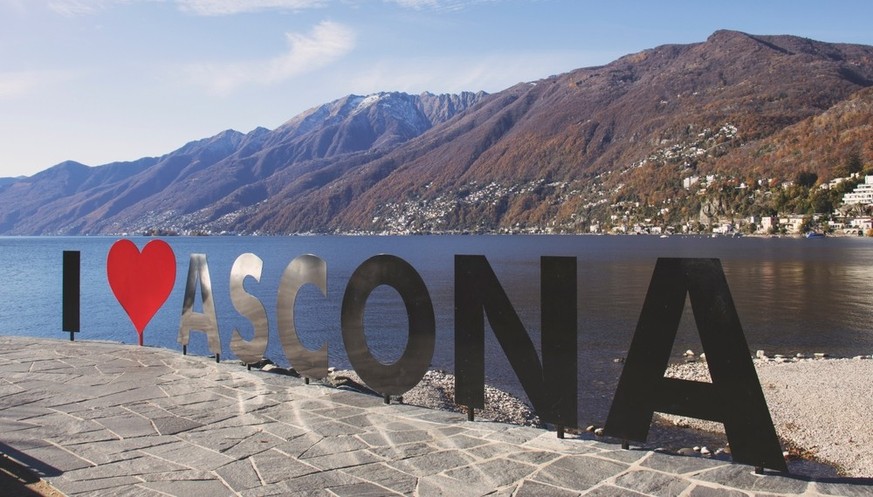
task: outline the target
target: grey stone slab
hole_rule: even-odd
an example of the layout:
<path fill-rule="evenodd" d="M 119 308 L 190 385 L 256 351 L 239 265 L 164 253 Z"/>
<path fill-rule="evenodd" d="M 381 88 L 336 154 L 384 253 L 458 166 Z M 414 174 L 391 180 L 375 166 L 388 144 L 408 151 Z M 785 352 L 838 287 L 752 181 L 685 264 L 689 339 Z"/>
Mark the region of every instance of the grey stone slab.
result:
<path fill-rule="evenodd" d="M 276 448 L 293 457 L 298 457 L 305 453 L 315 445 L 325 438 L 319 434 L 308 432 L 304 432 L 304 434 L 287 441 L 285 443 L 279 444 Z"/>
<path fill-rule="evenodd" d="M 453 436 L 435 440 L 435 444 L 442 448 L 451 449 L 467 449 L 483 445 L 489 443 L 485 439 L 469 436 L 465 434 L 460 434 Z"/>
<path fill-rule="evenodd" d="M 660 453 L 654 452 L 646 460 L 641 463 L 642 466 L 664 472 L 687 475 L 697 473 L 701 471 L 723 466 L 725 462 L 712 459 Z"/>
<path fill-rule="evenodd" d="M 133 486 L 117 487 L 103 491 L 87 492 L 74 495 L 80 495 L 84 497 L 167 497 L 167 494 L 143 487 L 139 484 Z"/>
<path fill-rule="evenodd" d="M 716 483 L 730 482 L 730 487 L 757 492 L 769 492 L 785 494 L 801 494 L 805 492 L 809 482 L 794 478 L 782 476 L 772 473 L 768 473 L 764 475 L 756 475 L 752 467 L 737 464 L 723 465 L 701 473 L 696 476 L 698 480 Z"/>
<path fill-rule="evenodd" d="M 869 497 L 873 496 L 873 478 L 859 478 L 857 479 L 847 479 L 839 483 L 825 482 L 817 482 L 813 484 L 816 491 L 824 495 L 832 496 L 855 497 Z"/>
<path fill-rule="evenodd" d="M 85 481 L 93 479 L 144 475 L 152 473 L 164 473 L 185 470 L 185 466 L 177 464 L 157 458 L 143 455 L 133 458 L 74 470 L 66 471 L 63 477 L 72 481 Z"/>
<path fill-rule="evenodd" d="M 195 469 L 190 469 L 185 468 L 174 471 L 164 472 L 150 472 L 138 476 L 145 482 L 168 481 L 178 481 L 207 480 L 216 479 L 216 473 Z"/>
<path fill-rule="evenodd" d="M 582 455 L 564 456 L 549 464 L 530 479 L 540 482 L 574 490 L 584 490 L 592 487 L 607 479 L 628 469 L 627 465 L 619 463 Z"/>
<path fill-rule="evenodd" d="M 67 447 L 67 449 L 84 458 L 97 464 L 102 464 L 141 457 L 140 449 L 174 443 L 178 441 L 175 437 L 159 436 L 144 437 L 120 440 L 114 440 L 81 444 Z"/>
<path fill-rule="evenodd" d="M 247 426 L 238 426 L 222 428 L 215 428 L 210 426 L 206 426 L 178 434 L 179 438 L 200 446 L 205 447 L 220 452 L 224 452 L 236 446 L 243 441 L 259 433 L 258 428 Z M 276 437 L 266 434 L 265 438 L 271 441 L 278 439 Z"/>
<path fill-rule="evenodd" d="M 186 467 L 208 470 L 213 470 L 226 464 L 233 461 L 234 459 L 220 453 L 197 446 L 183 441 L 154 447 L 141 449 L 145 453 L 156 456 Z"/>
<path fill-rule="evenodd" d="M 532 449 L 538 449 L 554 451 L 566 454 L 570 453 L 575 454 L 582 454 L 591 453 L 596 451 L 589 442 L 577 440 L 564 440 L 558 439 L 554 434 L 546 433 L 523 444 L 524 447 Z"/>
<path fill-rule="evenodd" d="M 261 479 L 266 484 L 270 484 L 319 472 L 319 468 L 310 465 L 299 461 L 275 450 L 273 450 L 254 456 L 251 459 L 257 473 Z"/>
<path fill-rule="evenodd" d="M 649 455 L 648 451 L 633 449 L 629 450 L 608 450 L 595 453 L 598 457 L 602 457 L 630 464 L 638 461 Z"/>
<path fill-rule="evenodd" d="M 194 480 L 190 481 L 173 481 L 151 482 L 140 485 L 146 488 L 160 492 L 164 494 L 176 497 L 190 497 L 196 495 L 215 497 L 228 496 L 232 496 L 236 494 L 221 482 L 217 480 Z"/>
<path fill-rule="evenodd" d="M 239 492 L 239 497 L 285 497 L 293 495 L 296 497 L 336 497 L 330 491 L 323 489 L 319 489 L 302 491 L 298 489 L 297 494 L 292 494 L 288 486 L 283 482 L 257 487 Z"/>
<path fill-rule="evenodd" d="M 122 438 L 133 438 L 145 436 L 157 435 L 158 433 L 151 421 L 133 413 L 128 413 L 130 414 L 94 419 L 100 424 L 116 435 Z"/>
<path fill-rule="evenodd" d="M 312 431 L 326 437 L 333 437 L 341 435 L 351 435 L 356 434 L 361 431 L 360 427 L 337 421 L 324 421 L 326 422 L 317 423 L 310 425 L 308 428 Z"/>
<path fill-rule="evenodd" d="M 296 438 L 307 433 L 306 431 L 300 428 L 277 422 L 265 422 L 261 424 L 256 425 L 265 432 L 288 441 Z"/>
<path fill-rule="evenodd" d="M 358 437 L 372 447 L 381 447 L 399 445 L 409 443 L 426 441 L 432 438 L 431 434 L 424 430 L 387 431 L 380 431 L 362 434 Z"/>
<path fill-rule="evenodd" d="M 592 489 L 584 494 L 587 497 L 649 497 L 644 494 L 631 490 L 609 485 L 603 485 Z"/>
<path fill-rule="evenodd" d="M 383 459 L 368 451 L 360 450 L 361 451 L 346 452 L 302 459 L 307 463 L 324 470 L 347 468 L 382 461 Z"/>
<path fill-rule="evenodd" d="M 543 429 L 528 427 L 513 427 L 506 430 L 494 434 L 491 438 L 492 440 L 501 441 L 514 444 L 523 444 L 543 435 Z"/>
<path fill-rule="evenodd" d="M 331 492 L 340 497 L 383 497 L 400 496 L 403 495 L 389 490 L 369 482 L 363 482 L 350 485 L 331 488 Z"/>
<path fill-rule="evenodd" d="M 614 484 L 621 487 L 647 494 L 653 495 L 659 497 L 672 497 L 680 494 L 690 485 L 690 481 L 674 476 L 648 470 L 635 470 L 620 475 L 615 479 Z"/>
<path fill-rule="evenodd" d="M 254 488 L 262 486 L 262 483 L 254 467 L 250 458 L 236 461 L 217 469 L 216 472 L 227 485 L 237 492 Z"/>
<path fill-rule="evenodd" d="M 580 492 L 573 491 L 544 484 L 533 481 L 524 481 L 520 486 L 514 495 L 514 497 L 576 497 L 580 495 Z"/>
<path fill-rule="evenodd" d="M 422 476 L 431 475 L 462 466 L 467 465 L 473 462 L 473 458 L 462 451 L 454 450 L 449 451 L 431 452 L 404 460 L 396 461 L 389 463 L 392 467 L 416 476 Z"/>
<path fill-rule="evenodd" d="M 713 487 L 697 485 L 698 486 L 693 487 L 687 497 L 748 497 L 747 493 L 737 490 L 728 489 L 721 487 Z"/>
<path fill-rule="evenodd" d="M 176 416 L 167 416 L 151 420 L 160 435 L 173 435 L 202 427 L 202 423 L 188 419 Z"/>
<path fill-rule="evenodd" d="M 371 452 L 386 459 L 399 460 L 403 460 L 439 451 L 440 449 L 427 443 L 421 442 L 419 443 L 413 443 L 396 446 L 392 446 L 375 448 L 370 449 Z"/>
<path fill-rule="evenodd" d="M 133 384 L 126 384 L 128 389 L 120 392 L 81 402 L 79 407 L 84 408 L 100 408 L 130 404 L 141 401 L 165 398 L 165 394 L 156 386 L 152 385 L 140 386 Z"/>
<path fill-rule="evenodd" d="M 364 409 L 357 407 L 342 405 L 331 405 L 320 409 L 313 409 L 309 411 L 330 419 L 337 420 L 359 416 L 367 413 Z"/>
<path fill-rule="evenodd" d="M 39 425 L 30 422 L 22 421 L 11 420 L 11 419 L 0 418 L 0 432 L 5 436 L 12 432 L 31 429 L 38 428 Z"/>
<path fill-rule="evenodd" d="M 325 489 L 329 489 L 362 483 L 360 479 L 338 470 L 333 471 L 321 471 L 286 480 L 283 484 L 288 487 L 289 491 L 288 495 L 293 495 L 304 494 L 313 490 Z"/>
<path fill-rule="evenodd" d="M 476 458 L 481 459 L 491 459 L 498 456 L 506 456 L 518 451 L 517 446 L 504 443 L 486 443 L 486 444 L 471 448 L 467 452 Z"/>
<path fill-rule="evenodd" d="M 372 482 L 396 492 L 406 495 L 411 495 L 417 486 L 418 478 L 393 468 L 383 463 L 376 463 L 347 468 L 344 472 L 352 475 L 362 480 Z"/>
<path fill-rule="evenodd" d="M 471 483 L 465 482 L 440 474 L 430 475 L 420 478 L 415 495 L 441 497 L 472 497 L 485 496 L 493 492 L 494 488 L 481 483 Z"/>
<path fill-rule="evenodd" d="M 255 454 L 262 453 L 287 441 L 282 438 L 278 437 L 265 432 L 258 432 L 240 441 L 223 452 L 227 455 L 238 459 L 250 457 Z"/>
<path fill-rule="evenodd" d="M 545 463 L 553 460 L 561 456 L 561 454 L 549 451 L 523 450 L 521 451 L 517 451 L 506 456 L 507 458 L 537 465 L 541 465 Z"/>
<path fill-rule="evenodd" d="M 28 449 L 26 455 L 39 464 L 33 464 L 29 463 L 38 473 L 49 476 L 54 476 L 60 473 L 64 473 L 83 468 L 89 468 L 93 466 L 91 462 L 75 455 L 54 445 L 47 445 Z"/>
<path fill-rule="evenodd" d="M 362 408 L 381 407 L 383 400 L 382 398 L 370 395 L 362 395 L 357 393 L 351 392 L 338 391 L 329 396 L 330 400 L 336 402 L 347 405 Z"/>
<path fill-rule="evenodd" d="M 56 480 L 57 488 L 68 495 L 85 494 L 104 493 L 108 495 L 119 489 L 123 489 L 142 482 L 140 479 L 130 476 L 121 476 L 119 477 L 97 478 L 88 480 L 74 481 Z"/>
<path fill-rule="evenodd" d="M 299 456 L 303 460 L 314 457 L 364 449 L 368 447 L 366 443 L 356 437 L 344 436 L 327 437 L 320 440 L 313 445 Z"/>
<path fill-rule="evenodd" d="M 529 477 L 537 470 L 536 466 L 506 459 L 495 459 L 447 471 L 445 475 L 470 484 L 485 483 L 493 488 L 506 486 Z"/>

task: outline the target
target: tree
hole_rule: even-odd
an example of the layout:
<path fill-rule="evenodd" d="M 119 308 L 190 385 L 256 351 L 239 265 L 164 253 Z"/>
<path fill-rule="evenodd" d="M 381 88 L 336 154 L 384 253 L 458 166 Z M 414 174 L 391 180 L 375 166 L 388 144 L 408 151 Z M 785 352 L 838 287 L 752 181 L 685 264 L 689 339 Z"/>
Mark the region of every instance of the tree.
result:
<path fill-rule="evenodd" d="M 804 217 L 799 227 L 800 233 L 806 233 L 812 231 L 813 227 L 813 217 L 809 215 Z"/>
<path fill-rule="evenodd" d="M 818 179 L 818 175 L 816 173 L 809 171 L 802 171 L 798 173 L 796 180 L 796 184 L 802 187 L 809 188 L 814 187 Z"/>

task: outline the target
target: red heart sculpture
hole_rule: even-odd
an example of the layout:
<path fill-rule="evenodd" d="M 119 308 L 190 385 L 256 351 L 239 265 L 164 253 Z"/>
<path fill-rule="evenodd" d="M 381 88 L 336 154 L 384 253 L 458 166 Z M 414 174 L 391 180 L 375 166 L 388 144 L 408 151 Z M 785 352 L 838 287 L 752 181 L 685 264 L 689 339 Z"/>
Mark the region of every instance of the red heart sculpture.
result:
<path fill-rule="evenodd" d="M 143 345 L 143 332 L 147 324 L 168 298 L 174 286 L 176 273 L 176 262 L 174 252 L 168 244 L 161 240 L 153 240 L 146 244 L 141 253 L 131 240 L 123 239 L 114 243 L 107 256 L 107 275 L 110 286 L 116 298 L 127 313 L 136 329 L 139 336 L 139 344 Z"/>

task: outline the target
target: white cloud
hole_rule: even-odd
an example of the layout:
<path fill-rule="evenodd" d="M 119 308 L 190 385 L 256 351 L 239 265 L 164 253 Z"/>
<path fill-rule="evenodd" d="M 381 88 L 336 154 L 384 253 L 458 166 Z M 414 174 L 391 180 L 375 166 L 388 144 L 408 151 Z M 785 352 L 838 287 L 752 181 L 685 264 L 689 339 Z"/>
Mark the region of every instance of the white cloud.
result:
<path fill-rule="evenodd" d="M 339 23 L 324 21 L 315 26 L 309 34 L 285 33 L 289 48 L 285 54 L 266 60 L 252 61 L 224 64 L 201 64 L 190 66 L 186 69 L 192 82 L 207 87 L 212 94 L 227 95 L 239 87 L 250 84 L 271 85 L 315 70 L 330 64 L 355 48 L 355 34 L 351 29 Z"/>
<path fill-rule="evenodd" d="M 402 7 L 420 10 L 428 9 L 431 10 L 443 10 L 445 11 L 460 10 L 471 5 L 483 3 L 495 3 L 500 0 L 384 0 L 385 2 L 397 4 Z"/>
<path fill-rule="evenodd" d="M 49 0 L 48 7 L 56 13 L 67 16 L 76 16 L 93 14 L 117 4 L 132 3 L 137 0 Z M 146 0 L 149 1 L 159 1 L 157 0 Z"/>
<path fill-rule="evenodd" d="M 327 5 L 327 0 L 49 0 L 48 7 L 57 13 L 67 16 L 89 15 L 117 5 L 152 2 L 157 3 L 170 2 L 176 4 L 179 10 L 205 16 L 215 16 L 275 10 L 286 11 L 296 11 L 321 7 Z"/>
<path fill-rule="evenodd" d="M 615 56 L 611 53 L 591 51 L 558 51 L 549 52 L 499 53 L 450 57 L 421 57 L 413 59 L 387 60 L 372 63 L 349 81 L 353 92 L 366 93 L 377 91 L 394 90 L 414 93 L 429 91 L 437 93 L 481 90 L 492 92 L 503 90 L 517 83 L 533 81 L 555 74 L 563 73 L 577 68 L 605 63 Z"/>
<path fill-rule="evenodd" d="M 294 11 L 322 7 L 326 5 L 326 0 L 175 0 L 181 10 L 201 15 L 217 16 L 271 10 Z"/>
<path fill-rule="evenodd" d="M 391 3 L 395 3 L 399 5 L 404 7 L 420 9 L 423 8 L 433 8 L 439 5 L 439 0 L 385 0 Z"/>
<path fill-rule="evenodd" d="M 386 60 L 372 64 L 367 70 L 359 72 L 353 83 L 358 92 L 367 93 L 375 91 L 394 90 L 416 93 L 430 91 L 435 93 L 483 90 L 489 92 L 501 91 L 517 83 L 535 80 L 556 73 L 567 71 L 586 64 L 574 65 L 570 60 L 580 61 L 579 54 L 556 53 L 512 53 L 462 57 L 437 57 L 390 61 Z"/>

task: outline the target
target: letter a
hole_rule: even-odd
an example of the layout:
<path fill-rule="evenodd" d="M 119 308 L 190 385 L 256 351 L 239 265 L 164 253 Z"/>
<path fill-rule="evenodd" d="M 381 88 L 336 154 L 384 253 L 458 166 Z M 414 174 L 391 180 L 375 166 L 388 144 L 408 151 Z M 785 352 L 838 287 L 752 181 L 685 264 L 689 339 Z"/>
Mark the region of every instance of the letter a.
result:
<path fill-rule="evenodd" d="M 658 259 L 607 420 L 605 430 L 608 435 L 627 440 L 645 441 L 655 411 L 709 420 L 723 423 L 734 461 L 755 466 L 787 471 L 781 449 L 721 265 L 718 259 L 663 259 Z M 697 382 L 664 377 L 687 295 L 690 299 L 693 313 L 707 361 L 712 383 Z"/>
<path fill-rule="evenodd" d="M 195 330 L 204 332 L 207 336 L 208 347 L 209 351 L 217 355 L 221 355 L 221 346 L 209 273 L 206 255 L 193 253 L 190 257 L 189 268 L 177 341 L 184 347 L 188 345 L 190 332 Z M 203 309 L 204 313 L 198 313 L 193 310 L 196 290 L 199 281 L 200 285 Z"/>

